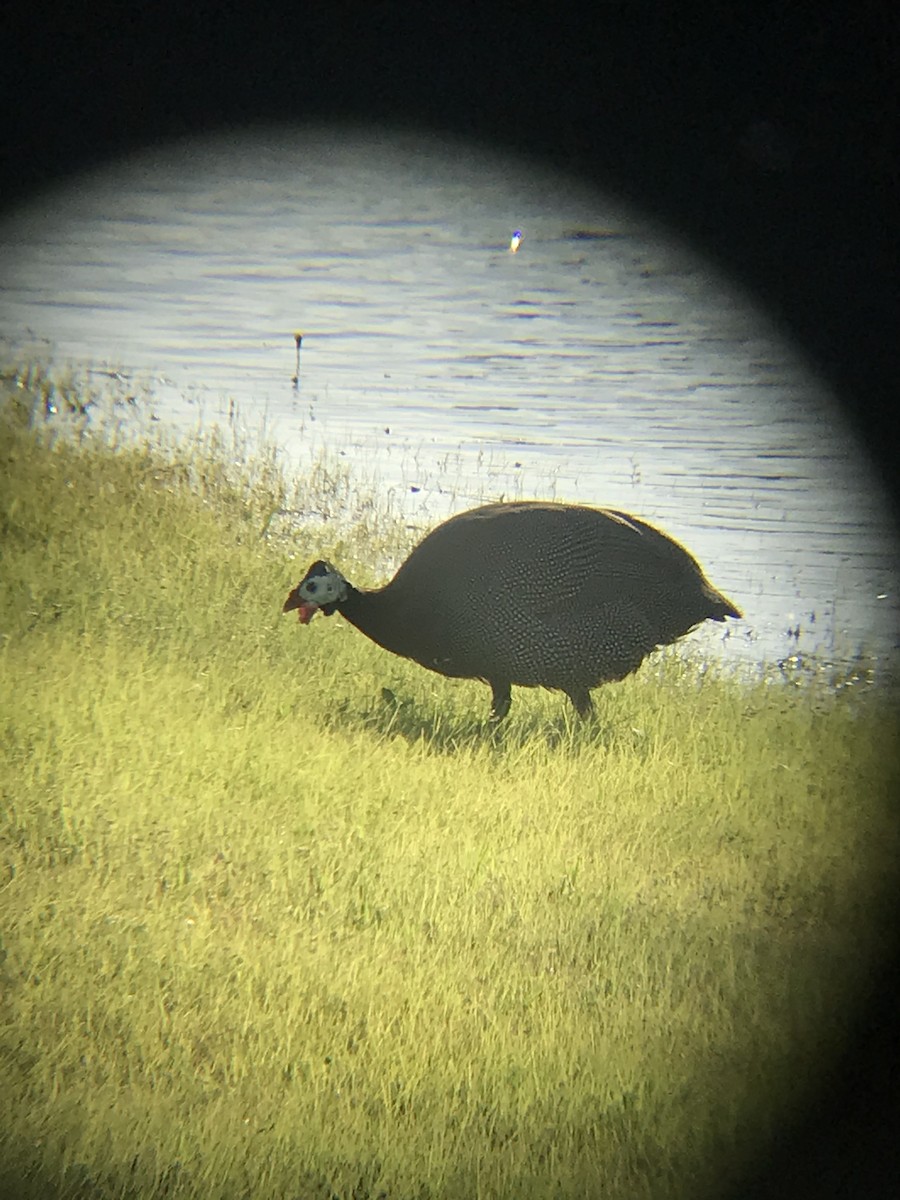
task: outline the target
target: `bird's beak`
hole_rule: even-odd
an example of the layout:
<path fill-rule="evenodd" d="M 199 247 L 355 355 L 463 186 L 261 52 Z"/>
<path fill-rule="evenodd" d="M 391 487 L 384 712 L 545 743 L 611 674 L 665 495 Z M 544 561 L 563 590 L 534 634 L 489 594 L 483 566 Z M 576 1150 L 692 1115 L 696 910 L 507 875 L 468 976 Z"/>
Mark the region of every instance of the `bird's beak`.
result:
<path fill-rule="evenodd" d="M 299 586 L 290 593 L 284 603 L 282 611 L 284 613 L 297 609 L 300 623 L 304 625 L 308 624 L 319 609 L 317 605 L 306 600 L 299 595 Z"/>

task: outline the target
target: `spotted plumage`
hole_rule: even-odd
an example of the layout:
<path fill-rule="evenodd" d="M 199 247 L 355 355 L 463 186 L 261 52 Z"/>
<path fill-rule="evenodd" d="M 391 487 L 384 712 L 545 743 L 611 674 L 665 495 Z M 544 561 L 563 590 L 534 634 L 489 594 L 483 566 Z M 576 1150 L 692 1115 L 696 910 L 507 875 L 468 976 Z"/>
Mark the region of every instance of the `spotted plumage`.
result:
<path fill-rule="evenodd" d="M 590 688 L 626 677 L 656 647 L 671 643 L 708 618 L 717 621 L 742 615 L 733 603 L 710 584 L 689 552 L 657 529 L 625 513 L 564 504 L 525 502 L 490 504 L 453 517 L 427 534 L 386 586 L 370 591 L 358 591 L 329 563 L 316 561 L 286 600 L 282 611 L 296 610 L 305 625 L 318 610 L 329 616 L 336 610 L 380 646 L 446 676 L 481 679 L 493 688 L 492 718 L 505 717 L 511 702 L 511 684 L 563 690 L 583 716 L 591 712 Z"/>

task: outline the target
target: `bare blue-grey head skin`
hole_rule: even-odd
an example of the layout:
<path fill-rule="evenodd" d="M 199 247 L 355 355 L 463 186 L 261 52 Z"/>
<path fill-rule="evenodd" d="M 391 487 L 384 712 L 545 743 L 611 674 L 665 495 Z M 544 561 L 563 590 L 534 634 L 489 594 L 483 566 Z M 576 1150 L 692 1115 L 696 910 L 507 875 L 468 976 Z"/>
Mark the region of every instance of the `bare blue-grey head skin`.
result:
<path fill-rule="evenodd" d="M 303 579 L 289 595 L 283 606 L 283 613 L 297 609 L 301 624 L 308 624 L 317 611 L 322 611 L 329 617 L 347 597 L 349 586 L 341 574 L 327 562 L 320 560 L 311 565 Z"/>
<path fill-rule="evenodd" d="M 544 687 L 564 691 L 582 717 L 592 713 L 591 688 L 626 677 L 658 646 L 670 644 L 706 620 L 722 621 L 742 616 L 735 604 L 710 584 L 690 552 L 661 531 L 623 512 L 555 503 L 525 502 L 487 505 L 449 519 L 426 536 L 384 588 L 359 591 L 330 563 L 318 559 L 288 596 L 282 611 L 298 610 L 300 622 L 307 625 L 317 611 L 329 616 L 337 611 L 380 646 L 445 676 L 484 680 L 492 689 L 491 719 L 499 721 L 509 712 L 512 685 Z"/>

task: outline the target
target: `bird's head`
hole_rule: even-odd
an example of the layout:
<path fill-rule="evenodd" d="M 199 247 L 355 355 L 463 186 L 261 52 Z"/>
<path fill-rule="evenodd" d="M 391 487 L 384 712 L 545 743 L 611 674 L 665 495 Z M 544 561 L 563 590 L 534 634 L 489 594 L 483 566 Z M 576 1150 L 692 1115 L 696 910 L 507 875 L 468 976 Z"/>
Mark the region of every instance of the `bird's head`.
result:
<path fill-rule="evenodd" d="M 347 598 L 349 587 L 342 575 L 330 564 L 321 560 L 314 563 L 300 582 L 289 594 L 283 606 L 284 613 L 297 609 L 300 623 L 307 625 L 317 611 L 321 610 L 326 616 L 330 616 L 343 601 Z"/>

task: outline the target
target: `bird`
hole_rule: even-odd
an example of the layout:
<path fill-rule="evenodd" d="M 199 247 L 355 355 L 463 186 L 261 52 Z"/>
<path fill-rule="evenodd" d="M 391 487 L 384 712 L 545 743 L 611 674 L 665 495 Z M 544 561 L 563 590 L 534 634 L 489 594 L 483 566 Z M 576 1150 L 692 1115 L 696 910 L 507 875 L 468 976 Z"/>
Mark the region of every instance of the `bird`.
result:
<path fill-rule="evenodd" d="M 359 590 L 326 560 L 316 560 L 284 602 L 283 614 L 297 609 L 300 623 L 307 625 L 318 611 L 329 617 L 336 611 L 379 646 L 444 676 L 482 680 L 492 688 L 490 720 L 499 723 L 510 710 L 512 685 L 563 691 L 582 718 L 592 714 L 591 688 L 631 675 L 655 648 L 672 643 L 708 619 L 719 622 L 744 615 L 729 598 L 712 586 L 689 551 L 661 530 L 626 512 L 558 502 L 516 501 L 487 504 L 451 517 L 427 534 L 384 587 Z"/>

